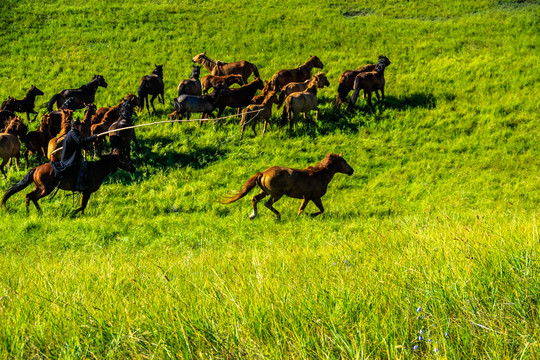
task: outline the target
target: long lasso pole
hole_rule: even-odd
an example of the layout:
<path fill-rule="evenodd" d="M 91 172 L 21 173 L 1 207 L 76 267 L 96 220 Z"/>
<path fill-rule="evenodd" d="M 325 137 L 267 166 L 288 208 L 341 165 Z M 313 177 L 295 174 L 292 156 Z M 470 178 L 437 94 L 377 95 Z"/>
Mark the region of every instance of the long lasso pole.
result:
<path fill-rule="evenodd" d="M 219 121 L 228 118 L 232 117 L 236 117 L 238 115 L 231 115 L 227 116 L 214 119 L 206 118 L 197 119 L 189 120 L 178 119 L 172 120 L 167 120 L 149 123 L 135 125 L 121 128 L 107 131 L 95 135 L 98 137 L 117 132 L 130 129 L 141 127 L 151 126 L 159 124 L 179 122 L 185 122 L 208 121 Z M 60 147 L 51 152 L 49 156 L 63 149 L 63 147 Z M 254 110 L 245 113 L 252 113 L 256 112 L 259 113 L 263 110 Z"/>

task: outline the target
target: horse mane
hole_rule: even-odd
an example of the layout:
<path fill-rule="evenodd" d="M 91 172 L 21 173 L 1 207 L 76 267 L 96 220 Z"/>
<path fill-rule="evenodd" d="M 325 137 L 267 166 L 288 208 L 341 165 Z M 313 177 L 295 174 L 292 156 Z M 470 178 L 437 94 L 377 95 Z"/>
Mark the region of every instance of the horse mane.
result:
<path fill-rule="evenodd" d="M 307 168 L 303 169 L 308 172 L 309 176 L 327 169 L 336 164 L 338 159 L 342 157 L 341 156 L 333 153 L 328 153 L 325 158 L 314 166 L 308 166 Z"/>

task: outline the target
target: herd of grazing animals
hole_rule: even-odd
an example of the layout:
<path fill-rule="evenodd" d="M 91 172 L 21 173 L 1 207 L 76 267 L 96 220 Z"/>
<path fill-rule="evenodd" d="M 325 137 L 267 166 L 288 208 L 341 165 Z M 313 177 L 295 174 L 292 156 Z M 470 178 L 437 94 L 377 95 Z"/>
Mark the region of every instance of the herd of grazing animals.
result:
<path fill-rule="evenodd" d="M 312 75 L 313 68 L 322 69 L 324 65 L 317 56 L 311 56 L 305 63 L 294 69 L 279 70 L 266 83 L 261 79 L 257 67 L 246 60 L 230 63 L 210 59 L 205 52 L 192 57 L 192 62 L 200 65 L 194 65 L 189 79 L 182 80 L 178 85 L 173 112 L 168 116 L 173 119 L 189 119 L 192 113 L 200 113 L 202 118 L 210 117 L 215 118 L 213 112 L 217 109 L 217 118 L 221 117 L 226 107 L 237 108 L 237 116 L 241 115 L 241 140 L 246 126 L 250 125 L 256 136 L 256 124 L 262 122 L 264 134 L 272 116 L 272 106 L 283 107 L 280 124 L 281 128 L 288 123 L 290 131 L 294 131 L 294 126 L 299 114 L 316 111 L 315 120 L 318 115 L 317 94 L 318 90 L 330 85 L 325 73 L 319 72 Z M 65 89 L 54 95 L 46 104 L 48 113 L 44 114 L 38 130 L 29 132 L 27 127 L 15 113 L 26 113 L 28 122 L 36 120 L 38 113 L 34 110 L 35 98 L 45 94 L 33 85 L 21 101 L 10 97 L 0 105 L 0 170 L 6 179 L 4 166 L 13 157 L 19 166 L 20 142 L 25 144 L 24 157 L 29 168 L 29 155 L 35 154 L 40 164 L 42 155 L 53 161 L 59 161 L 61 157 L 60 147 L 66 134 L 70 130 L 74 110 L 85 109 L 82 124 L 82 136 L 86 137 L 117 129 L 133 126 L 132 116 L 136 109 L 155 112 L 154 102 L 156 98 L 164 105 L 163 65 L 156 65 L 152 73 L 141 78 L 136 95 L 129 93 L 115 106 L 98 108 L 94 105 L 96 93 L 99 87 L 107 88 L 108 84 L 102 75 L 94 75 L 91 81 L 77 89 Z M 377 63 L 363 66 L 355 70 L 347 70 L 340 75 L 335 105 L 339 109 L 352 89 L 353 93 L 347 108 L 352 110 L 362 89 L 368 105 L 372 106 L 371 98 L 374 91 L 379 101 L 384 100 L 384 70 L 391 62 L 386 56 L 380 55 Z M 108 134 L 112 153 L 129 160 L 131 156 L 131 141 L 139 149 L 134 129 Z M 94 144 L 94 154 L 102 155 L 105 145 L 105 137 L 99 137 Z M 200 79 L 200 73 L 203 66 L 210 74 Z M 29 199 L 38 207 L 37 200 L 40 196 Z M 322 212 L 320 198 L 314 201 Z M 308 202 L 303 202 L 301 212 Z M 274 196 L 273 203 L 281 196 Z M 351 174 L 352 169 L 342 171 Z M 36 114 L 31 121 L 30 114 Z M 248 81 L 253 74 L 254 80 Z M 52 110 L 55 104 L 58 110 Z M 256 208 L 254 199 L 254 214 Z"/>

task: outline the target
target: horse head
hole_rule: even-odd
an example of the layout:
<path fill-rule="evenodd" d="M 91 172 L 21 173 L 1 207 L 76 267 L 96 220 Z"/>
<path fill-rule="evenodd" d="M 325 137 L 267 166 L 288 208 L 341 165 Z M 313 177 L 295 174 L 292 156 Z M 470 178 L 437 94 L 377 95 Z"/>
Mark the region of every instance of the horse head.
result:
<path fill-rule="evenodd" d="M 19 117 L 15 117 L 10 120 L 10 121 L 8 126 L 6 127 L 5 132 L 8 133 L 18 136 L 20 140 L 24 142 L 25 138 L 26 140 L 26 135 L 28 131 L 28 126 L 23 123 Z"/>
<path fill-rule="evenodd" d="M 28 94 L 32 94 L 36 96 L 40 95 L 44 95 L 44 93 L 36 87 L 33 84 L 29 90 L 28 89 Z"/>
<path fill-rule="evenodd" d="M 354 172 L 353 168 L 350 166 L 342 156 L 342 154 L 336 155 L 338 154 L 328 154 L 327 156 L 331 165 L 335 166 L 337 172 L 343 173 L 349 175 L 349 176 L 353 174 Z"/>
<path fill-rule="evenodd" d="M 379 59 L 378 62 L 380 63 L 384 63 L 385 66 L 387 66 L 391 64 L 390 60 L 385 56 L 383 55 L 379 55 Z"/>
<path fill-rule="evenodd" d="M 105 80 L 103 76 L 101 75 L 94 75 L 92 81 L 97 81 L 99 87 L 100 86 L 106 88 L 107 88 L 108 85 Z"/>
<path fill-rule="evenodd" d="M 191 73 L 190 78 L 198 78 L 200 74 L 200 71 L 201 67 L 197 65 L 194 65 Z"/>
<path fill-rule="evenodd" d="M 155 69 L 153 70 L 152 74 L 156 75 L 161 78 L 163 78 L 163 65 L 155 65 Z"/>
<path fill-rule="evenodd" d="M 129 102 L 134 108 L 135 109 L 139 109 L 141 112 L 144 104 L 141 98 L 140 99 L 137 95 L 129 93 L 125 98 L 124 96 L 123 102 Z"/>
<path fill-rule="evenodd" d="M 318 88 L 324 88 L 324 86 L 330 86 L 330 84 L 326 76 L 326 74 L 321 72 L 314 75 L 314 76 L 316 79 L 316 81 Z"/>
<path fill-rule="evenodd" d="M 265 85 L 264 81 L 261 78 L 257 77 L 252 82 L 253 85 L 254 83 L 256 87 L 261 90 L 264 89 Z"/>
<path fill-rule="evenodd" d="M 314 67 L 322 69 L 323 68 L 323 64 L 320 59 L 316 56 L 311 56 L 309 62 L 311 62 L 313 66 Z"/>
<path fill-rule="evenodd" d="M 202 61 L 202 59 L 205 55 L 206 57 L 206 52 L 205 52 L 198 54 L 192 58 L 192 62 L 197 63 L 199 63 L 199 65 Z"/>

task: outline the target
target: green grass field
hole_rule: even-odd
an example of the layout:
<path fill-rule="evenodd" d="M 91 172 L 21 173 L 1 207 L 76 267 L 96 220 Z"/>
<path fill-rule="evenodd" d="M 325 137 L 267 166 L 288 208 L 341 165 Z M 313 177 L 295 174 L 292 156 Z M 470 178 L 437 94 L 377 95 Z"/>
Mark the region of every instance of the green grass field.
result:
<path fill-rule="evenodd" d="M 0 358 L 75 359 L 175 358 L 184 359 L 280 359 L 449 358 L 538 359 L 540 280 L 538 213 L 540 201 L 540 158 L 538 122 L 540 111 L 540 3 L 534 0 L 514 1 L 355 1 L 351 2 L 237 1 L 233 3 L 209 1 L 51 1 L 3 0 L 0 4 L 0 102 L 11 96 L 21 99 L 32 84 L 46 93 L 36 101 L 41 117 L 44 103 L 59 90 L 81 86 L 100 73 L 110 85 L 96 93 L 97 107 L 114 105 L 129 92 L 136 92 L 141 77 L 151 72 L 156 64 L 164 64 L 165 105 L 156 103 L 156 114 L 139 113 L 137 123 L 166 120 L 180 80 L 190 77 L 192 56 L 205 50 L 210 58 L 231 62 L 245 59 L 257 65 L 264 81 L 280 69 L 296 68 L 314 54 L 321 58 L 331 86 L 319 92 L 320 114 L 315 126 L 301 123 L 292 135 L 274 125 L 267 134 L 254 136 L 248 128 L 242 142 L 237 119 L 220 124 L 165 124 L 136 130 L 143 152 L 133 154 L 136 173 L 117 172 L 91 197 L 85 216 L 71 216 L 81 197 L 65 193 L 41 200 L 42 217 L 32 205 L 27 215 L 23 199 L 30 187 L 13 196 L 0 212 Z M 351 177 L 337 173 L 323 199 L 326 211 L 322 216 L 296 215 L 301 201 L 283 197 L 275 206 L 283 215 L 280 222 L 262 205 L 257 219 L 250 221 L 251 195 L 227 206 L 217 200 L 241 188 L 248 177 L 273 165 L 301 168 L 317 163 L 329 152 L 341 153 L 355 171 Z M 339 74 L 376 61 L 380 53 L 393 61 L 386 71 L 386 101 L 371 110 L 361 98 L 352 112 L 333 106 Z M 13 165 L 0 183 L 1 194 L 28 172 L 23 161 L 19 172 Z M 273 109 L 276 122 L 282 111 Z"/>

